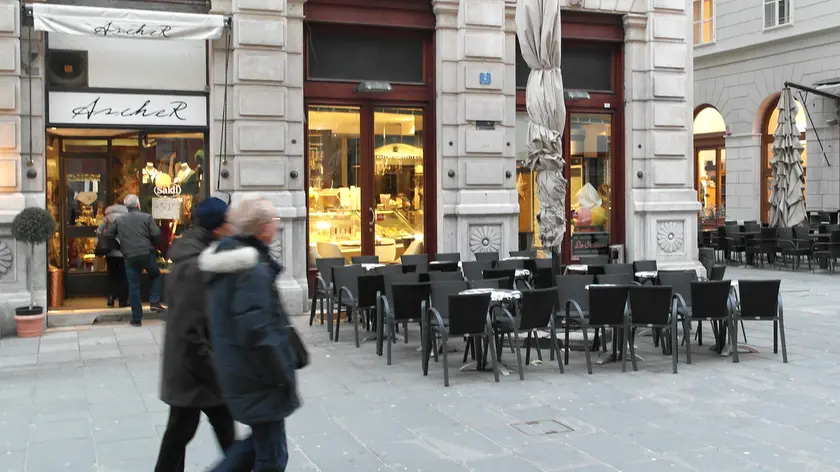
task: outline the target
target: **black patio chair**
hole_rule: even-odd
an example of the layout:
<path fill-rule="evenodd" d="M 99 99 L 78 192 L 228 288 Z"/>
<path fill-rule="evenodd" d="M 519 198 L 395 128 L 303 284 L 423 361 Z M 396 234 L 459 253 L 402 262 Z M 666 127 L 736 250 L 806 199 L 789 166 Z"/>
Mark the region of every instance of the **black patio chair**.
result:
<path fill-rule="evenodd" d="M 718 351 L 723 348 L 725 341 L 721 337 L 721 333 L 714 323 L 724 323 L 731 338 L 737 338 L 737 326 L 733 321 L 730 297 L 731 281 L 691 281 L 690 286 L 690 300 L 686 300 L 683 294 L 675 290 L 674 297 L 677 301 L 677 312 L 686 325 L 684 335 L 686 343 L 686 350 L 687 362 L 691 364 L 691 348 L 688 336 L 690 335 L 690 322 L 698 321 L 698 332 L 703 321 L 710 322 L 715 335 Z"/>
<path fill-rule="evenodd" d="M 472 261 L 462 262 L 462 269 L 464 277 L 467 281 L 479 280 L 483 279 L 483 271 L 491 269 L 493 265 L 493 262 L 489 260 L 478 260 L 476 261 Z"/>
<path fill-rule="evenodd" d="M 514 289 L 515 274 L 515 270 L 511 269 L 487 269 L 482 272 L 483 279 L 506 279 L 509 283 L 506 284 L 506 289 Z"/>
<path fill-rule="evenodd" d="M 777 248 L 778 235 L 777 228 L 760 228 L 760 235 L 747 240 L 746 252 L 748 259 L 752 258 L 753 265 L 763 268 L 766 257 L 768 264 L 773 264 Z"/>
<path fill-rule="evenodd" d="M 725 228 L 725 237 L 728 242 L 727 249 L 728 247 L 727 256 L 728 260 L 732 260 L 733 253 L 737 256 L 739 264 L 743 262 L 743 257 L 746 248 L 744 235 L 739 234 L 739 227 L 734 225 L 727 225 Z"/>
<path fill-rule="evenodd" d="M 510 282 L 508 278 L 499 278 L 495 279 L 489 279 L 475 280 L 469 281 L 469 288 L 474 289 L 509 289 L 510 285 Z"/>
<path fill-rule="evenodd" d="M 830 233 L 828 242 L 819 242 L 814 244 L 812 253 L 815 261 L 813 272 L 816 267 L 825 265 L 828 269 L 830 275 L 835 272 L 835 265 L 838 257 L 840 257 L 840 231 L 834 231 Z"/>
<path fill-rule="evenodd" d="M 537 249 L 530 249 L 532 250 L 512 251 L 510 253 L 510 257 L 521 257 L 531 259 L 537 259 Z"/>
<path fill-rule="evenodd" d="M 459 262 L 455 261 L 434 261 L 429 264 L 429 273 L 438 272 L 460 272 Z"/>
<path fill-rule="evenodd" d="M 398 264 L 389 264 L 381 267 L 378 267 L 371 270 L 370 273 L 377 274 L 385 276 L 388 275 L 396 275 L 405 273 L 402 265 Z"/>
<path fill-rule="evenodd" d="M 715 259 L 721 262 L 725 262 L 728 260 L 729 250 L 729 243 L 726 237 L 726 230 L 724 226 L 719 226 L 716 231 L 714 241 Z"/>
<path fill-rule="evenodd" d="M 433 271 L 428 274 L 430 282 L 453 281 L 463 281 L 463 275 L 459 272 L 441 272 Z"/>
<path fill-rule="evenodd" d="M 362 266 L 356 265 L 348 265 L 350 266 L 333 267 L 333 279 L 337 294 L 336 296 L 335 325 L 333 330 L 333 314 L 331 309 L 328 313 L 328 328 L 331 338 L 334 342 L 338 342 L 339 336 L 340 322 L 342 311 L 346 312 L 347 320 L 352 321 L 357 325 L 359 318 L 359 277 L 364 276 L 367 272 Z"/>
<path fill-rule="evenodd" d="M 615 273 L 611 274 L 602 274 L 594 276 L 597 284 L 610 285 L 641 285 L 634 281 L 634 278 L 632 274 L 624 273 Z"/>
<path fill-rule="evenodd" d="M 555 281 L 555 277 L 553 269 L 550 267 L 537 267 L 531 269 L 531 281 L 533 288 L 537 289 L 550 288 L 554 287 Z M 560 267 L 560 272 L 562 275 L 564 267 Z"/>
<path fill-rule="evenodd" d="M 591 255 L 587 256 L 579 256 L 579 263 L 583 265 L 594 266 L 604 266 L 609 264 L 609 257 L 605 255 Z"/>
<path fill-rule="evenodd" d="M 566 339 L 568 340 L 569 328 L 573 320 L 583 332 L 586 363 L 588 373 L 592 375 L 592 366 L 588 333 L 589 328 L 606 331 L 607 327 L 616 330 L 624 330 L 629 286 L 608 286 L 590 285 L 588 289 L 589 312 L 587 317 L 581 305 L 573 300 L 567 301 L 565 308 L 565 317 Z M 569 351 L 567 347 L 566 351 L 567 357 Z"/>
<path fill-rule="evenodd" d="M 460 253 L 438 253 L 433 256 L 432 261 L 448 262 L 458 262 L 461 260 Z"/>
<path fill-rule="evenodd" d="M 338 258 L 317 258 L 315 262 L 317 271 L 313 285 L 313 293 L 310 316 L 309 325 L 312 326 L 316 315 L 316 304 L 320 301 L 320 320 L 322 326 L 325 322 L 326 310 L 332 310 L 331 302 L 333 294 L 332 277 L 332 267 L 340 267 L 345 264 L 345 260 L 342 256 Z"/>
<path fill-rule="evenodd" d="M 426 345 L 423 374 L 428 375 L 429 358 L 432 350 L 432 338 L 438 336 L 441 340 L 444 376 L 444 386 L 449 387 L 448 341 L 450 337 L 466 337 L 474 339 L 478 347 L 477 352 L 481 353 L 481 343 L 488 343 L 495 381 L 499 382 L 499 371 L 493 336 L 493 329 L 488 312 L 491 300 L 490 294 L 460 295 L 449 295 L 448 307 L 451 315 L 447 324 L 437 309 L 433 307 L 428 308 L 426 315 L 430 321 L 430 328 L 425 341 Z M 483 367 L 483 355 L 478 355 L 479 368 Z"/>
<path fill-rule="evenodd" d="M 788 363 L 785 337 L 782 299 L 780 293 L 780 280 L 739 280 L 738 295 L 738 303 L 732 315 L 733 324 L 739 321 L 743 324 L 744 321 L 772 321 L 774 330 L 773 348 L 774 353 L 778 354 L 778 345 L 781 340 L 783 363 Z M 732 341 L 733 361 L 738 362 L 737 336 L 733 336 Z"/>
<path fill-rule="evenodd" d="M 499 260 L 500 257 L 498 252 L 478 252 L 474 253 L 475 261 L 484 261 L 494 263 Z"/>
<path fill-rule="evenodd" d="M 396 340 L 396 327 L 401 321 L 405 326 L 404 343 L 408 344 L 407 329 L 408 321 L 420 321 L 423 317 L 423 312 L 430 296 L 430 283 L 392 283 L 390 287 L 390 297 L 379 297 L 382 308 L 378 325 L 382 327 L 379 333 L 384 333 L 379 340 L 378 354 L 381 355 L 381 343 L 387 344 L 387 363 L 391 366 L 392 352 L 392 345 Z"/>
<path fill-rule="evenodd" d="M 678 372 L 678 356 L 679 356 L 677 303 L 673 293 L 673 288 L 669 286 L 632 286 L 629 290 L 629 313 L 624 327 L 625 339 L 629 341 L 630 354 L 633 370 L 638 371 L 634 343 L 637 328 L 655 328 L 667 333 L 668 345 L 672 359 L 673 374 Z M 628 342 L 622 342 L 622 372 L 626 372 L 626 350 Z M 688 321 L 684 317 L 683 328 L 687 333 L 688 327 Z M 690 346 L 687 346 L 687 357 L 690 364 Z M 663 353 L 667 350 L 663 341 Z"/>
<path fill-rule="evenodd" d="M 510 270 L 525 269 L 525 264 L 526 260 L 518 259 L 508 259 L 508 260 L 497 261 L 495 268 L 501 270 Z"/>
<path fill-rule="evenodd" d="M 678 270 L 674 271 L 659 271 L 657 275 L 656 285 L 672 287 L 674 294 L 682 297 L 683 303 L 677 307 L 677 315 L 680 321 L 684 318 L 690 316 L 692 301 L 691 283 L 697 280 L 696 272 L 692 270 Z M 661 330 L 657 328 L 653 330 L 654 340 L 654 346 L 660 346 Z M 702 330 L 702 326 L 698 325 L 698 330 L 695 335 L 699 346 L 703 346 Z M 683 333 L 688 343 L 690 332 L 690 324 L 689 331 Z"/>
<path fill-rule="evenodd" d="M 798 239 L 804 235 L 797 231 L 797 227 L 778 228 L 778 237 L 776 250 L 782 261 L 784 268 L 787 268 L 787 262 L 790 257 L 792 265 L 792 270 L 797 270 L 801 264 L 802 257 L 808 258 L 809 269 L 811 269 L 811 257 L 812 245 L 810 235 L 806 232 L 803 239 Z"/>
<path fill-rule="evenodd" d="M 413 265 L 415 268 L 414 272 L 425 273 L 429 271 L 429 260 L 428 255 L 424 254 L 415 254 L 413 255 L 402 255 L 400 259 L 403 266 L 409 266 Z"/>
<path fill-rule="evenodd" d="M 460 281 L 445 281 L 432 283 L 430 286 L 430 293 L 429 306 L 436 308 L 444 321 L 448 326 L 449 314 L 449 295 L 456 295 L 465 290 L 471 288 L 468 282 L 462 280 Z M 429 319 L 425 317 L 428 313 L 424 311 L 424 318 L 421 322 L 422 333 L 424 337 L 429 334 Z M 434 354 L 435 363 L 438 360 L 437 350 Z M 465 348 L 465 357 L 464 362 L 466 362 L 467 350 Z M 433 347 L 436 348 L 436 343 L 432 340 Z M 425 349 L 426 344 L 424 341 L 423 345 Z"/>
<path fill-rule="evenodd" d="M 719 281 L 724 279 L 727 266 L 724 264 L 716 264 L 712 266 L 711 270 L 707 276 L 708 280 Z"/>
<path fill-rule="evenodd" d="M 610 275 L 611 274 L 628 274 L 632 278 L 635 272 L 634 269 L 633 264 L 609 264 L 604 267 L 604 274 Z"/>
<path fill-rule="evenodd" d="M 496 353 L 501 361 L 502 345 L 502 334 L 513 334 L 518 366 L 521 380 L 524 380 L 524 367 L 530 364 L 530 355 L 532 340 L 536 342 L 538 359 L 542 362 L 542 357 L 539 346 L 538 330 L 550 330 L 551 352 L 555 353 L 560 371 L 564 374 L 564 368 L 560 352 L 559 341 L 557 337 L 554 315 L 556 311 L 557 293 L 553 288 L 527 290 L 521 291 L 521 297 L 515 317 L 505 308 L 500 307 L 505 316 L 497 316 L 495 325 L 497 337 Z M 522 361 L 519 333 L 526 332 L 528 337 L 525 339 L 526 351 L 524 366 Z"/>
<path fill-rule="evenodd" d="M 595 283 L 595 277 L 591 275 L 562 275 L 556 277 L 555 282 L 557 293 L 557 317 L 560 319 L 554 321 L 556 326 L 558 321 L 564 327 L 565 335 L 563 346 L 565 351 L 564 362 L 568 366 L 569 358 L 569 330 L 572 328 L 577 328 L 577 324 L 572 320 L 572 327 L 567 324 L 569 321 L 565 315 L 565 311 L 567 306 L 570 302 L 574 302 L 580 310 L 584 317 L 588 317 L 589 305 L 589 297 L 586 287 Z"/>
<path fill-rule="evenodd" d="M 380 263 L 379 256 L 374 255 L 372 256 L 353 256 L 351 259 L 352 264 L 356 265 L 361 264 L 375 264 Z"/>
<path fill-rule="evenodd" d="M 358 277 L 358 296 L 356 309 L 358 314 L 354 319 L 354 332 L 356 347 L 360 347 L 361 342 L 358 324 L 359 319 L 363 320 L 368 331 L 375 328 L 378 329 L 376 323 L 378 316 L 378 301 L 380 296 L 385 290 L 385 275 L 376 273 L 373 271 L 368 271 L 367 273 Z M 336 338 L 338 331 L 338 326 L 336 329 Z"/>

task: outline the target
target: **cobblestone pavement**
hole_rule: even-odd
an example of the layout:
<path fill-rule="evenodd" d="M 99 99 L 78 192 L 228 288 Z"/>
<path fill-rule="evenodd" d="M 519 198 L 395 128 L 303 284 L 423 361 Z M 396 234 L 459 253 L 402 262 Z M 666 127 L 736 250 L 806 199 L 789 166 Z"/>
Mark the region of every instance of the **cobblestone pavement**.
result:
<path fill-rule="evenodd" d="M 330 344 L 323 326 L 310 327 L 302 316 L 297 322 L 311 349 L 312 365 L 300 374 L 304 407 L 288 420 L 292 471 L 352 472 L 397 471 L 465 472 L 606 471 L 840 471 L 840 414 L 836 405 L 840 384 L 836 340 L 840 324 L 836 277 L 731 268 L 729 277 L 782 278 L 790 364 L 782 364 L 781 356 L 772 354 L 772 330 L 769 324 L 747 324 L 748 340 L 763 353 L 741 356 L 740 365 L 696 347 L 693 366 L 681 363 L 679 375 L 670 374 L 670 360 L 654 352 L 649 337 L 637 341 L 644 359 L 638 373 L 621 373 L 619 365 L 594 366 L 594 375 L 586 375 L 583 353 L 574 353 L 564 376 L 553 363 L 527 367 L 526 380 L 521 382 L 515 372 L 495 384 L 490 373 L 453 372 L 451 388 L 443 388 L 441 365 L 432 364 L 428 378 L 421 376 L 416 328 L 409 344 L 395 344 L 393 366 L 376 356 L 371 342 L 356 350 L 352 342 L 352 328 L 342 327 L 342 341 Z M 167 412 L 157 397 L 162 324 L 149 324 L 142 328 L 111 326 L 48 333 L 41 339 L 0 339 L 0 470 L 11 472 L 152 471 Z M 205 420 L 189 449 L 187 470 L 202 471 L 221 455 Z"/>

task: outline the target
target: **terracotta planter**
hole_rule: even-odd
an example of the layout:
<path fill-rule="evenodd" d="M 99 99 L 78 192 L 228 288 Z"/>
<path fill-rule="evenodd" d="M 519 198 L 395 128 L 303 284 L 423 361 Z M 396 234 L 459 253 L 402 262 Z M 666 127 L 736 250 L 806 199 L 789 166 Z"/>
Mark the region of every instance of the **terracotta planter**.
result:
<path fill-rule="evenodd" d="M 22 338 L 39 337 L 42 335 L 44 328 L 44 322 L 46 315 L 42 307 L 36 307 L 31 308 L 27 307 L 16 308 L 14 317 L 16 324 L 17 336 Z"/>

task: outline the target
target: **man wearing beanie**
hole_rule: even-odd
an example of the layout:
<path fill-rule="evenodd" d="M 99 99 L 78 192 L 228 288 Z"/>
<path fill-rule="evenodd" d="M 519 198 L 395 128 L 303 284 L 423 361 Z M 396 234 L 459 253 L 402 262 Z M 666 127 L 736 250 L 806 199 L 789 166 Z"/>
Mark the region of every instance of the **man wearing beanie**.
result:
<path fill-rule="evenodd" d="M 228 204 L 217 198 L 210 198 L 201 202 L 196 209 L 196 223 L 170 248 L 169 255 L 173 262 L 167 278 L 166 295 L 169 303 L 162 360 L 161 400 L 170 406 L 168 423 L 163 437 L 155 472 L 183 472 L 186 447 L 195 434 L 202 412 L 208 417 L 223 451 L 227 450 L 235 440 L 234 421 L 225 404 L 214 371 L 206 305 L 206 294 L 198 264 L 198 256 L 216 240 L 231 234 L 231 226 L 226 219 Z"/>

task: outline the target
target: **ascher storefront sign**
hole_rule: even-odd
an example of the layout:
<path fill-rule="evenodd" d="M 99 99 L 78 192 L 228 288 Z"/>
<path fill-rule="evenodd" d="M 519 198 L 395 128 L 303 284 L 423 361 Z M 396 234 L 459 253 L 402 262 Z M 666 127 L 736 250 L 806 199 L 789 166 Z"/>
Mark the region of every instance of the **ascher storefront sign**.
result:
<path fill-rule="evenodd" d="M 207 97 L 200 95 L 171 95 L 71 92 L 49 92 L 49 122 L 50 126 L 63 125 L 90 125 L 151 127 L 155 126 L 170 127 L 207 127 Z"/>

